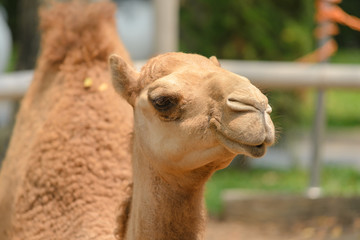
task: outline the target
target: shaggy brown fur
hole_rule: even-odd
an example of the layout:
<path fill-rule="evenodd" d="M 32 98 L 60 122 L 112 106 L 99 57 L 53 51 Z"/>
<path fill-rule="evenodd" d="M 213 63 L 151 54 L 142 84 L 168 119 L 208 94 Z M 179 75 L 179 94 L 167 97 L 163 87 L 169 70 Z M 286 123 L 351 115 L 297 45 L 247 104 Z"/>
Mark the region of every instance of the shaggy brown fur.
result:
<path fill-rule="evenodd" d="M 106 2 L 87 4 L 78 2 L 56 3 L 41 9 L 42 52 L 39 58 L 33 81 L 22 103 L 9 149 L 0 173 L 0 240 L 13 239 L 29 240 L 40 239 L 114 239 L 114 233 L 117 208 L 127 209 L 131 192 L 131 171 L 129 141 L 133 123 L 133 113 L 128 104 L 117 96 L 111 86 L 107 63 L 108 54 L 116 52 L 122 56 L 131 64 L 129 57 L 117 36 L 114 19 L 114 5 Z M 126 216 L 120 214 L 119 219 L 126 220 Z M 120 236 L 126 229 L 120 229 Z M 84 86 L 85 78 L 88 84 Z"/>

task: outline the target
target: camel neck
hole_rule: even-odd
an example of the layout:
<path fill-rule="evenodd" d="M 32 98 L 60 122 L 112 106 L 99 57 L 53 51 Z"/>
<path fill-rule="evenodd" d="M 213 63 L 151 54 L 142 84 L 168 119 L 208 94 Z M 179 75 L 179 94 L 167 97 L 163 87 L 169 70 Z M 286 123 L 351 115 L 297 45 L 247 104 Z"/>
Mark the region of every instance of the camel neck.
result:
<path fill-rule="evenodd" d="M 133 154 L 134 176 L 134 184 L 132 202 L 126 237 L 126 240 L 145 240 L 150 239 L 165 240 L 198 240 L 203 239 L 205 220 L 205 210 L 203 202 L 203 191 L 206 180 L 194 182 L 195 186 L 191 188 L 182 186 L 172 181 L 167 181 L 151 167 L 146 159 L 140 159 L 138 154 Z"/>

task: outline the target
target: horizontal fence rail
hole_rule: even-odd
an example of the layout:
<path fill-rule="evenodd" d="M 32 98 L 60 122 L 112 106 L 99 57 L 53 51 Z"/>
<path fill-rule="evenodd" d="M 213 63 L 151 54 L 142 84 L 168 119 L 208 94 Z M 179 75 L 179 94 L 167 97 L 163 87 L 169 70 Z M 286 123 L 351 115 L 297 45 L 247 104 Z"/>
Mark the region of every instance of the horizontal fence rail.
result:
<path fill-rule="evenodd" d="M 19 71 L 0 75 L 0 100 L 9 99 L 18 99 L 22 97 L 23 97 L 29 86 L 33 76 L 33 71 L 29 70 L 27 71 Z"/>
<path fill-rule="evenodd" d="M 292 88 L 356 88 L 360 88 L 360 65 L 336 64 L 311 64 L 288 62 L 241 61 L 233 60 L 221 60 L 220 62 L 223 68 L 235 73 L 249 78 L 254 85 L 261 87 L 273 89 Z"/>
<path fill-rule="evenodd" d="M 253 84 L 261 88 L 278 89 L 311 88 L 360 88 L 360 66 L 347 64 L 308 64 L 289 62 L 275 62 L 253 61 L 225 60 L 219 60 L 223 68 L 235 73 L 249 78 Z M 33 71 L 19 71 L 0 75 L 0 99 L 19 99 L 24 95 L 31 82 Z M 135 64 L 138 69 L 146 62 L 138 60 Z"/>

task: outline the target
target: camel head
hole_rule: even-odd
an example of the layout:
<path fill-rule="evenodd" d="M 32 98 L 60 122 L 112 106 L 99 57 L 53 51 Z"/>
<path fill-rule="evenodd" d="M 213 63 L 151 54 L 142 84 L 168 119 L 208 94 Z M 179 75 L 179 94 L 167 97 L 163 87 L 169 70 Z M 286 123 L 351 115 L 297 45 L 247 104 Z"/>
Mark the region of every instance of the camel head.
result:
<path fill-rule="evenodd" d="M 129 102 L 134 107 L 134 145 L 138 145 L 137 149 L 147 156 L 157 168 L 167 170 L 190 171 L 212 163 L 217 169 L 226 167 L 237 153 L 253 157 L 260 157 L 264 155 L 268 146 L 274 144 L 274 127 L 270 117 L 271 109 L 267 97 L 263 94 L 244 77 L 235 74 L 221 68 L 219 63 L 215 57 L 208 58 L 195 54 L 173 53 L 167 53 L 151 59 L 147 62 L 140 72 L 136 71 L 119 56 L 113 55 L 109 58 L 113 84 L 117 92 Z"/>

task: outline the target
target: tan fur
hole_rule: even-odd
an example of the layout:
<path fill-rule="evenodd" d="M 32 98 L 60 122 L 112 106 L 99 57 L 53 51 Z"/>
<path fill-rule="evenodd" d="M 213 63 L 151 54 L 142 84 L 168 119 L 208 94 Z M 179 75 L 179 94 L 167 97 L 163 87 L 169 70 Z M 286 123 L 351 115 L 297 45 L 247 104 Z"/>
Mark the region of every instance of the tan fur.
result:
<path fill-rule="evenodd" d="M 237 153 L 255 157 L 259 157 L 265 154 L 266 148 L 274 143 L 274 127 L 270 117 L 271 109 L 265 96 L 245 78 L 222 69 L 215 56 L 209 59 L 195 54 L 167 53 L 151 59 L 138 73 L 128 65 L 124 63 L 124 59 L 116 55 L 111 56 L 110 61 L 114 87 L 134 108 L 133 176 L 134 184 L 130 215 L 125 240 L 148 240 L 152 239 L 163 240 L 185 240 L 203 239 L 205 213 L 203 205 L 203 189 L 207 180 L 216 170 L 226 167 Z"/>
<path fill-rule="evenodd" d="M 106 2 L 88 4 L 77 1 L 52 4 L 41 10 L 42 49 L 32 83 L 22 102 L 9 148 L 0 173 L 0 239 L 29 240 L 42 239 L 46 240 L 95 239 L 114 239 L 115 222 L 116 218 L 126 222 L 127 216 L 122 213 L 116 217 L 118 208 L 128 208 L 132 190 L 130 155 L 129 141 L 133 124 L 133 114 L 129 105 L 116 94 L 111 85 L 107 62 L 108 54 L 116 52 L 124 58 L 131 65 L 129 57 L 117 36 L 113 15 L 115 11 L 114 5 Z M 85 87 L 83 82 L 87 78 L 91 79 L 91 84 Z"/>

